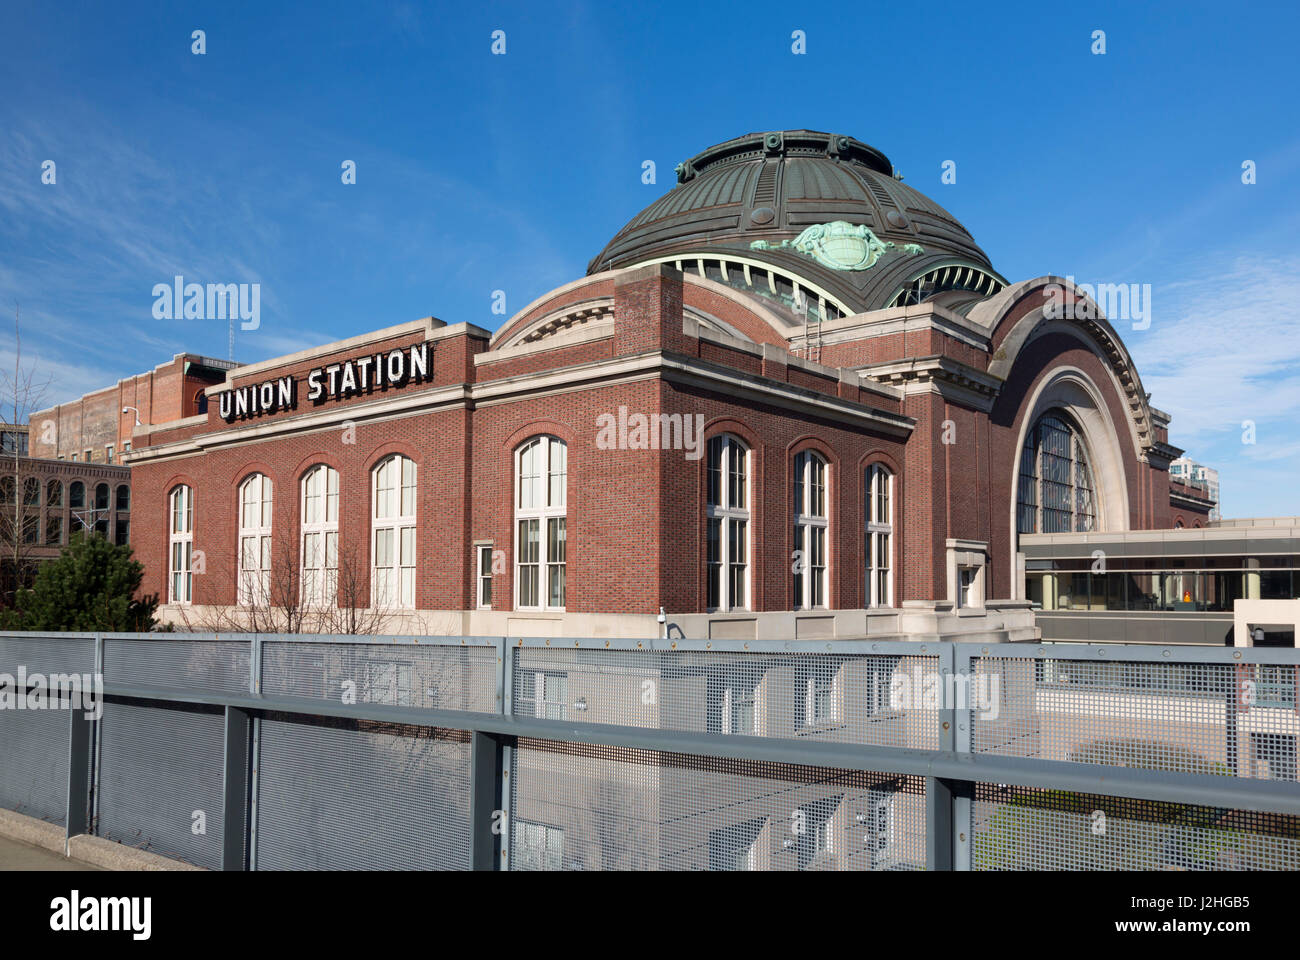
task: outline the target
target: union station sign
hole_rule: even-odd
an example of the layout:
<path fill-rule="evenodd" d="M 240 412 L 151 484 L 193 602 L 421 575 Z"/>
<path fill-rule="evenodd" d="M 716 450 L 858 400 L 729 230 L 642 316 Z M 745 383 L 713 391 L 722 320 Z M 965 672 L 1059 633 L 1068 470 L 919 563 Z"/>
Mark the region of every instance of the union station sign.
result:
<path fill-rule="evenodd" d="M 311 369 L 305 376 L 306 399 L 314 404 L 399 388 L 430 381 L 428 341 L 408 347 L 359 357 Z M 218 394 L 220 417 L 229 422 L 298 409 L 300 381 L 291 374 L 257 383 L 225 390 Z"/>

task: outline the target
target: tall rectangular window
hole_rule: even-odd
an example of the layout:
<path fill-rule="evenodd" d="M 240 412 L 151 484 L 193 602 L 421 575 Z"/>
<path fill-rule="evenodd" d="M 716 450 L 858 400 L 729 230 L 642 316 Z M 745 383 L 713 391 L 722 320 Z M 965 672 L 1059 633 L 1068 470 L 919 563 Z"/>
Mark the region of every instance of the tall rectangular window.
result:
<path fill-rule="evenodd" d="M 240 487 L 240 506 L 238 539 L 239 557 L 239 579 L 238 588 L 239 604 L 264 607 L 270 598 L 272 502 L 272 483 L 269 477 L 258 473 L 247 478 Z"/>
<path fill-rule="evenodd" d="M 373 496 L 372 605 L 376 608 L 411 608 L 415 607 L 416 469 L 414 461 L 399 455 L 384 459 L 373 471 Z"/>
<path fill-rule="evenodd" d="M 806 450 L 795 457 L 793 510 L 795 555 L 792 559 L 794 605 L 796 609 L 808 609 L 828 606 L 828 551 L 829 533 L 827 477 L 828 471 L 826 462 L 820 455 Z"/>
<path fill-rule="evenodd" d="M 313 467 L 302 480 L 301 563 L 301 595 L 304 606 L 327 606 L 337 603 L 339 478 L 338 472 L 329 466 L 321 464 Z"/>
<path fill-rule="evenodd" d="M 193 574 L 191 568 L 193 548 L 193 488 L 182 485 L 175 488 L 170 495 L 169 512 L 170 516 L 169 531 L 169 601 L 174 604 L 191 604 L 193 597 Z"/>
<path fill-rule="evenodd" d="M 484 544 L 476 547 L 476 579 L 477 593 L 476 604 L 479 609 L 490 609 L 492 605 L 492 544 Z"/>
<path fill-rule="evenodd" d="M 719 611 L 745 609 L 749 601 L 749 548 L 748 527 L 750 518 L 748 480 L 748 449 L 737 439 L 729 435 L 717 435 L 708 440 L 706 470 L 705 540 L 706 603 L 708 609 Z"/>
<path fill-rule="evenodd" d="M 515 549 L 516 609 L 564 610 L 567 594 L 567 448 L 563 442 L 551 436 L 539 436 L 528 441 L 515 452 L 515 506 L 516 538 Z"/>
<path fill-rule="evenodd" d="M 868 607 L 887 607 L 893 605 L 892 540 L 892 495 L 893 475 L 879 463 L 868 467 L 865 483 L 865 495 L 867 519 L 865 535 L 865 567 L 867 574 L 865 597 Z"/>

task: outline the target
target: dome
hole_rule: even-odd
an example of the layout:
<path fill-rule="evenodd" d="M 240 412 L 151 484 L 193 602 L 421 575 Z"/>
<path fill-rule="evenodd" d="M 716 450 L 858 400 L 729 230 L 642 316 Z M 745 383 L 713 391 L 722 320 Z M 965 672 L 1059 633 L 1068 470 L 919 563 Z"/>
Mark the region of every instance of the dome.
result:
<path fill-rule="evenodd" d="M 671 262 L 796 309 L 801 296 L 826 318 L 935 299 L 962 310 L 1006 285 L 967 230 L 944 208 L 900 181 L 885 154 L 853 138 L 806 130 L 753 133 L 711 147 L 677 167 L 677 185 L 631 220 L 589 264 L 588 273 L 655 262 Z"/>

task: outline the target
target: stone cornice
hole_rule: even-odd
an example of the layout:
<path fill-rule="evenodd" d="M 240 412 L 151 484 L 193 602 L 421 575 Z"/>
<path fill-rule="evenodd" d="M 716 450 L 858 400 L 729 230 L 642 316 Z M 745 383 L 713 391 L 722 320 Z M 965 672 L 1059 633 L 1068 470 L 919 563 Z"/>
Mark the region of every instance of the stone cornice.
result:
<path fill-rule="evenodd" d="M 954 359 L 939 354 L 927 357 L 875 364 L 858 369 L 863 377 L 895 386 L 910 395 L 933 392 L 950 399 L 986 412 L 991 409 L 1002 384 L 1000 379 Z"/>

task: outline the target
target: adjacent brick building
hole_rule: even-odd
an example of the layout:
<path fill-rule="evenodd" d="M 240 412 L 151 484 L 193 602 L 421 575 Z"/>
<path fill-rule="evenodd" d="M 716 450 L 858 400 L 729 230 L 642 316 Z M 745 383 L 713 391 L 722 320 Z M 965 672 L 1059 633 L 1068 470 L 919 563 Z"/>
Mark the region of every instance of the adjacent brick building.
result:
<path fill-rule="evenodd" d="M 1009 284 L 951 214 L 899 181 L 884 154 L 853 139 L 802 130 L 749 135 L 711 148 L 678 168 L 679 185 L 632 220 L 592 262 L 586 276 L 537 299 L 495 332 L 428 318 L 226 372 L 219 383 L 174 362 L 165 388 L 155 370 L 151 411 L 167 389 L 174 418 L 147 417 L 129 434 L 136 509 L 131 542 L 147 569 L 145 591 L 161 593 L 171 617 L 307 602 L 316 609 L 356 605 L 381 614 L 392 632 L 563 635 L 653 635 L 661 607 L 671 630 L 694 636 L 1035 636 L 1016 550 L 1018 533 L 1172 527 L 1168 417 L 1152 406 L 1116 329 L 1065 279 L 1049 276 Z"/>

